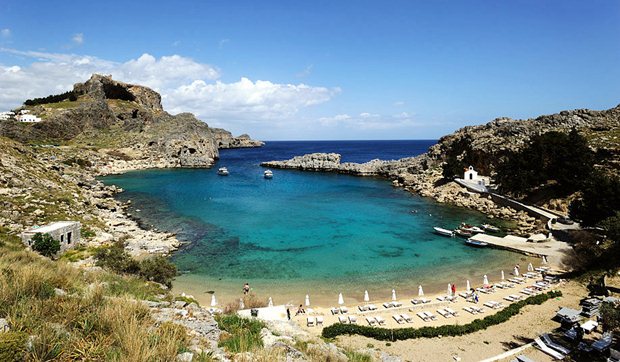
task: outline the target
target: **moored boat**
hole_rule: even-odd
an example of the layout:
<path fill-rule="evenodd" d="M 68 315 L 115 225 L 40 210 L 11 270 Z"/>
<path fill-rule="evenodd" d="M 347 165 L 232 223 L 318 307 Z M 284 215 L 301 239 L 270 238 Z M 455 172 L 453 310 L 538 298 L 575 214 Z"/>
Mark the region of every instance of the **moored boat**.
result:
<path fill-rule="evenodd" d="M 222 168 L 219 168 L 217 173 L 219 174 L 217 175 L 225 176 L 229 175 L 229 172 L 226 167 L 221 167 Z"/>
<path fill-rule="evenodd" d="M 441 228 L 439 227 L 433 227 L 433 228 L 435 232 L 436 233 L 443 236 L 453 237 L 454 236 L 454 232 L 450 230 Z"/>
<path fill-rule="evenodd" d="M 265 171 L 264 172 L 264 178 L 269 179 L 273 178 L 273 172 L 271 170 L 267 170 Z"/>
<path fill-rule="evenodd" d="M 468 231 L 474 233 L 483 233 L 484 231 L 484 230 L 480 228 L 469 224 L 463 223 L 462 223 L 459 228 L 460 229 L 466 231 Z"/>
<path fill-rule="evenodd" d="M 497 227 L 489 224 L 482 224 L 481 226 L 485 231 L 492 232 L 498 232 L 501 230 Z"/>
<path fill-rule="evenodd" d="M 468 238 L 474 235 L 475 234 L 470 231 L 461 229 L 458 229 L 454 230 L 454 232 L 456 235 L 461 237 Z"/>
<path fill-rule="evenodd" d="M 488 246 L 488 243 L 471 239 L 469 238 L 465 240 L 465 243 L 468 245 L 476 247 L 484 247 Z"/>

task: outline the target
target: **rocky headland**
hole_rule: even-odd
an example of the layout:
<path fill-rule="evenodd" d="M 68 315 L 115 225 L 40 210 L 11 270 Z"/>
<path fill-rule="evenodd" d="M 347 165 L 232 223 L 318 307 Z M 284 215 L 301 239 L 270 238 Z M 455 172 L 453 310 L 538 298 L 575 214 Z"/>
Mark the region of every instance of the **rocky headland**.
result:
<path fill-rule="evenodd" d="M 443 137 L 425 153 L 419 156 L 394 160 L 374 160 L 364 163 L 341 162 L 341 155 L 333 153 L 319 153 L 309 154 L 282 161 L 270 161 L 261 163 L 263 167 L 344 173 L 360 176 L 374 176 L 387 178 L 396 186 L 401 187 L 425 197 L 430 197 L 442 203 L 447 203 L 480 211 L 492 217 L 516 221 L 516 233 L 525 234 L 544 230 L 544 224 L 524 212 L 496 204 L 490 197 L 472 192 L 444 177 L 443 169 L 447 160 L 447 155 L 455 155 L 457 160 L 465 158 L 466 154 L 477 160 L 473 166 L 484 174 L 493 177 L 499 160 L 508 151 L 516 151 L 525 146 L 531 137 L 551 131 L 568 132 L 574 128 L 587 137 L 589 145 L 597 154 L 596 165 L 616 173 L 620 173 L 620 106 L 602 111 L 585 110 L 563 111 L 557 114 L 543 116 L 526 120 L 515 120 L 507 118 L 498 118 L 484 125 L 464 127 L 449 135 Z M 568 202 L 564 200 L 544 200 L 542 206 L 565 214 Z"/>

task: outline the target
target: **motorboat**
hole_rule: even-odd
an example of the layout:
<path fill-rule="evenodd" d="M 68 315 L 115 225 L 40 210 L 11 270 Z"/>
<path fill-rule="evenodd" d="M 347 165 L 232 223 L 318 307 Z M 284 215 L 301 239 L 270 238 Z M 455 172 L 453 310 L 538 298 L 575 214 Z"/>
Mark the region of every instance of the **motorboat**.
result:
<path fill-rule="evenodd" d="M 462 230 L 467 231 L 474 233 L 483 233 L 484 231 L 484 230 L 480 228 L 469 224 L 463 223 L 462 223 L 459 228 Z"/>
<path fill-rule="evenodd" d="M 219 167 L 217 174 L 218 172 L 218 175 L 224 176 L 228 176 L 229 174 L 229 172 L 226 167 L 221 167 L 220 169 Z"/>
<path fill-rule="evenodd" d="M 443 236 L 452 237 L 454 236 L 454 232 L 451 230 L 445 229 L 438 227 L 433 227 L 433 228 L 435 232 L 436 233 Z"/>
<path fill-rule="evenodd" d="M 461 229 L 457 229 L 455 230 L 454 231 L 455 235 L 466 238 L 468 238 L 474 235 L 474 233 L 470 231 Z"/>
<path fill-rule="evenodd" d="M 490 232 L 494 232 L 495 233 L 500 231 L 501 230 L 497 227 L 489 224 L 482 224 L 481 227 L 486 231 Z"/>
<path fill-rule="evenodd" d="M 264 172 L 264 178 L 269 179 L 273 178 L 273 172 L 271 170 L 267 170 L 265 171 Z"/>
<path fill-rule="evenodd" d="M 484 247 L 488 246 L 488 243 L 471 239 L 469 238 L 465 240 L 465 243 L 468 245 L 476 247 Z"/>

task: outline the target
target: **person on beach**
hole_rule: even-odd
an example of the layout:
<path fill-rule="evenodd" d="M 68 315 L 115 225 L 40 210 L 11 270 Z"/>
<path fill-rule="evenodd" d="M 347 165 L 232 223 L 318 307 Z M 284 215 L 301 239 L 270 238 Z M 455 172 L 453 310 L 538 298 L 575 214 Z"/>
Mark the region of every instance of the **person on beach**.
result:
<path fill-rule="evenodd" d="M 291 320 L 291 315 L 290 310 L 287 306 L 286 313 L 287 311 L 287 316 L 288 320 Z"/>
<path fill-rule="evenodd" d="M 456 296 L 456 287 L 454 283 L 451 286 L 452 296 Z"/>
<path fill-rule="evenodd" d="M 479 300 L 478 298 L 478 294 L 474 292 L 473 296 L 474 298 L 474 302 L 477 304 Z"/>
<path fill-rule="evenodd" d="M 247 295 L 249 293 L 250 289 L 249 283 L 246 282 L 243 287 L 243 291 L 244 295 Z"/>
<path fill-rule="evenodd" d="M 303 314 L 305 314 L 305 310 L 303 308 L 302 304 L 300 304 L 298 309 L 296 313 L 296 315 Z"/>

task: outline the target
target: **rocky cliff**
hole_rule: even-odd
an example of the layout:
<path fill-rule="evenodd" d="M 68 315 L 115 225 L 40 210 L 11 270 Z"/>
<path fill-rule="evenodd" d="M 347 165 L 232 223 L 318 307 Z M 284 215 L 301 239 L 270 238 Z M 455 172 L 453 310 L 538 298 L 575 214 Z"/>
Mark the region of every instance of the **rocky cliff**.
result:
<path fill-rule="evenodd" d="M 24 143 L 50 143 L 98 151 L 111 159 L 111 172 L 137 168 L 166 167 L 208 167 L 219 157 L 218 148 L 245 147 L 261 146 L 262 142 L 251 140 L 247 134 L 235 139 L 228 131 L 212 128 L 189 113 L 172 115 L 164 111 L 161 102 L 161 96 L 156 92 L 146 87 L 115 81 L 111 77 L 94 74 L 87 82 L 75 84 L 72 94 L 74 100 L 68 99 L 60 102 L 39 104 L 34 106 L 24 107 L 42 118 L 42 122 L 34 124 L 23 124 L 11 120 L 0 122 L 0 135 L 14 139 Z"/>

